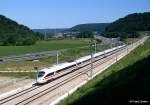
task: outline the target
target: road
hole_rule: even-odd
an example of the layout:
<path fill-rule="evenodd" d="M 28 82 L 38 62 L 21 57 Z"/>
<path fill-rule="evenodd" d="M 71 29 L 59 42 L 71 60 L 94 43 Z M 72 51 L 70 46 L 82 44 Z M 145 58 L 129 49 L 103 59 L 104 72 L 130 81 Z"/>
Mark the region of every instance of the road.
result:
<path fill-rule="evenodd" d="M 51 56 L 56 56 L 58 52 L 59 55 L 61 53 L 57 51 L 46 51 L 44 52 L 35 53 L 31 53 L 20 55 L 16 55 L 8 56 L 0 57 L 0 63 L 10 62 L 15 61 L 23 61 L 32 60 L 36 60 L 50 57 Z"/>

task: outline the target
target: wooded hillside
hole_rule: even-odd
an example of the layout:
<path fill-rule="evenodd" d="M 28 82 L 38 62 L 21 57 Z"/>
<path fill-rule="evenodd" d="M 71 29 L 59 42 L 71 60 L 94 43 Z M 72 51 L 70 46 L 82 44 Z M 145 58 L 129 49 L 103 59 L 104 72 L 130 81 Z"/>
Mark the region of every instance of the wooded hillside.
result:
<path fill-rule="evenodd" d="M 42 36 L 39 34 L 34 33 L 34 32 L 27 27 L 23 25 L 19 24 L 16 22 L 2 15 L 0 15 L 0 45 L 7 45 L 5 46 L 10 45 L 31 45 L 35 43 L 36 41 L 37 40 L 41 38 Z"/>

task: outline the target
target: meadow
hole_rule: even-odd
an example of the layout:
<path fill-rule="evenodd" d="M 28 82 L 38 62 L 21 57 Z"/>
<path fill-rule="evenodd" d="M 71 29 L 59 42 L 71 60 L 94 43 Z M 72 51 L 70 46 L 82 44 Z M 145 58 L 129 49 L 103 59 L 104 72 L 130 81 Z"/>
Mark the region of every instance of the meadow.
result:
<path fill-rule="evenodd" d="M 57 57 L 55 56 L 53 56 L 45 59 L 41 59 L 38 61 L 29 61 L 13 62 L 9 62 L 1 63 L 0 66 L 0 71 L 15 71 L 13 70 L 18 71 L 33 71 L 34 66 L 38 66 L 39 68 L 40 69 L 44 67 L 48 67 L 54 64 L 56 64 L 57 60 L 56 59 Z M 81 45 L 79 46 L 81 47 L 75 47 L 69 48 L 66 50 L 60 50 L 60 54 L 61 53 L 58 57 L 59 63 L 70 61 L 72 61 L 80 57 L 87 56 L 85 55 L 90 55 L 91 51 L 90 52 L 90 47 L 86 45 L 85 46 Z M 106 49 L 110 48 L 110 46 L 108 45 L 97 45 L 96 51 L 98 52 L 103 50 Z M 93 53 L 95 53 L 95 49 L 93 46 Z"/>
<path fill-rule="evenodd" d="M 92 54 L 91 53 L 91 49 L 89 45 L 90 41 L 87 39 L 78 40 L 59 40 L 43 41 L 39 42 L 35 45 L 31 46 L 0 46 L 4 48 L 5 48 L 5 52 L 7 52 L 5 55 L 14 53 L 15 55 L 18 54 L 22 54 L 26 52 L 27 49 L 27 52 L 32 52 L 36 51 L 37 52 L 46 50 L 47 51 L 48 49 L 51 50 L 60 50 L 60 52 L 61 53 L 58 58 L 59 62 L 60 63 L 72 61 L 79 58 L 84 56 Z M 14 62 L 10 62 L 0 63 L 0 71 L 9 71 L 11 72 L 12 73 L 0 73 L 0 76 L 10 76 L 18 78 L 19 76 L 19 78 L 28 76 L 29 78 L 33 78 L 33 74 L 35 74 L 31 72 L 35 71 L 34 67 L 38 67 L 39 70 L 43 68 L 49 67 L 55 64 L 56 64 L 56 56 L 55 56 L 44 59 L 40 59 L 39 61 L 28 61 Z M 97 44 L 96 48 L 96 52 L 102 51 L 111 47 L 110 45 Z M 95 46 L 92 47 L 92 52 L 95 53 Z M 25 73 L 25 71 L 30 71 L 29 73 Z M 61 50 L 59 49 L 68 49 L 66 50 Z M 11 71 L 15 71 L 17 72 L 12 72 Z M 1 55 L 3 51 L 4 52 L 3 50 L 1 53 Z M 11 51 L 8 51 L 9 50 Z"/>
<path fill-rule="evenodd" d="M 0 46 L 0 57 L 3 56 L 13 55 L 17 55 L 29 53 L 39 52 L 46 51 L 58 50 L 63 49 L 74 48 L 84 46 L 88 44 L 89 43 L 88 40 L 84 39 L 86 40 L 56 40 L 42 41 L 38 41 L 35 45 L 27 46 Z"/>

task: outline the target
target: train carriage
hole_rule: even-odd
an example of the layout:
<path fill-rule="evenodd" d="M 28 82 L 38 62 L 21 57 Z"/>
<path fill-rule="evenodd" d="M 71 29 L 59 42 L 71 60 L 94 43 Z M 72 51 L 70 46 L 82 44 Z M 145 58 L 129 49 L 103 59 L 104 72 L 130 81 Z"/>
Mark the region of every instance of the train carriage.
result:
<path fill-rule="evenodd" d="M 66 62 L 61 64 L 55 65 L 51 67 L 43 69 L 38 71 L 37 79 L 37 83 L 42 84 L 40 83 L 45 83 L 50 80 L 61 77 L 63 75 L 74 70 L 75 69 L 77 69 L 77 67 L 80 68 L 81 64 L 83 66 L 82 64 L 89 61 L 91 59 L 91 55 L 87 55 L 89 56 L 85 56 L 78 59 L 72 62 Z M 107 54 L 121 48 L 125 47 L 125 45 L 121 46 L 115 47 L 114 48 L 106 50 L 102 52 L 100 52 L 93 54 L 93 56 L 95 59 L 103 55 L 105 56 Z"/>

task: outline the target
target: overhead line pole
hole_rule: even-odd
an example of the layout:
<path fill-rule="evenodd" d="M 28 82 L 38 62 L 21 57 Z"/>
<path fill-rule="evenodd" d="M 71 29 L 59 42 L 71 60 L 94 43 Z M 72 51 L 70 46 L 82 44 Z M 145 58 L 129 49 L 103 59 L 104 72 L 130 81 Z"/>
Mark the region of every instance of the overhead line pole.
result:
<path fill-rule="evenodd" d="M 94 69 L 93 62 L 93 47 L 92 49 L 93 45 L 93 39 L 91 38 L 90 48 L 91 58 L 91 69 L 90 76 L 92 79 L 93 71 L 93 67 Z"/>
<path fill-rule="evenodd" d="M 46 32 L 45 32 L 44 36 L 44 40 L 46 40 L 47 39 Z"/>
<path fill-rule="evenodd" d="M 59 55 L 57 50 L 57 59 L 56 57 L 57 61 L 57 66 L 59 62 Z"/>
<path fill-rule="evenodd" d="M 97 45 L 95 41 L 95 54 L 97 51 Z"/>

